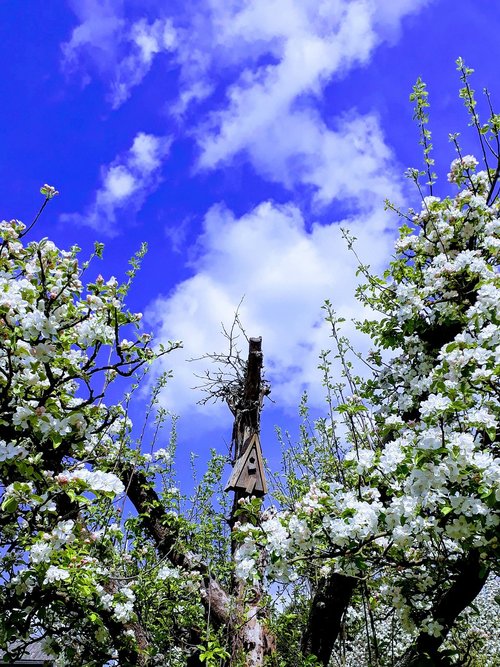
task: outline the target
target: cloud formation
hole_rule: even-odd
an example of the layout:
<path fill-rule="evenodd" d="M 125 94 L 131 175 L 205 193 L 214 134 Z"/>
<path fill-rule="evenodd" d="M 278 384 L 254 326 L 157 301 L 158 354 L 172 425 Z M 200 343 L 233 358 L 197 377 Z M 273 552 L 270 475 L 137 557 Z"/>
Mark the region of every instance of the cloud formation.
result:
<path fill-rule="evenodd" d="M 129 213 L 135 213 L 141 208 L 146 197 L 150 193 L 156 188 L 160 181 L 160 169 L 169 151 L 171 142 L 170 138 L 139 132 L 135 137 L 129 150 L 120 155 L 111 163 L 101 167 L 101 185 L 95 194 L 92 202 L 83 213 L 67 213 L 60 216 L 60 220 L 65 223 L 71 223 L 82 224 L 98 230 L 104 234 L 113 235 L 118 231 L 116 227 L 117 213 L 126 208 Z"/>
<path fill-rule="evenodd" d="M 263 335 L 266 361 L 274 396 L 280 406 L 296 408 L 302 388 L 309 388 L 313 404 L 322 402 L 316 369 L 320 349 L 329 346 L 329 331 L 322 318 L 321 303 L 329 297 L 342 317 L 360 316 L 360 306 L 354 301 L 356 262 L 341 238 L 340 223 L 358 236 L 360 257 L 369 259 L 376 271 L 383 269 L 393 241 L 381 206 L 385 197 L 403 203 L 399 174 L 376 113 L 363 114 L 334 103 L 335 81 L 368 63 L 376 47 L 397 38 L 404 17 L 428 4 L 432 0 L 304 0 L 211 0 L 175 9 L 176 15 L 166 16 L 169 7 L 151 2 L 140 40 L 133 28 L 138 21 L 124 25 L 119 2 L 114 4 L 118 25 L 110 27 L 114 49 L 111 81 L 127 80 L 123 94 L 112 97 L 118 105 L 141 79 L 142 64 L 135 79 L 119 61 L 115 53 L 130 53 L 147 68 L 156 54 L 167 48 L 161 37 L 161 27 L 168 24 L 175 32 L 169 47 L 179 70 L 179 92 L 170 112 L 199 146 L 198 170 L 228 169 L 236 156 L 245 158 L 263 179 L 282 184 L 291 191 L 290 205 L 263 202 L 238 218 L 221 203 L 208 210 L 190 269 L 193 275 L 150 305 L 148 316 L 162 339 L 183 339 L 186 351 L 164 361 L 167 368 L 173 363 L 175 378 L 162 396 L 166 406 L 184 413 L 194 404 L 192 388 L 204 364 L 185 365 L 184 360 L 221 349 L 221 325 L 229 325 L 243 296 L 240 315 L 249 335 Z M 130 198 L 135 183 L 128 178 L 130 167 L 119 162 L 106 169 L 100 194 L 102 200 Z M 295 198 L 296 188 L 309 194 L 318 222 L 308 225 Z M 68 53 L 90 53 L 92 46 L 74 30 Z M 327 205 L 337 199 L 350 214 L 344 222 L 329 218 Z M 334 100 L 326 114 L 322 107 L 326 94 Z M 348 332 L 361 347 L 367 344 L 350 328 Z M 101 207 L 96 201 L 89 218 L 96 221 L 95 210 Z"/>
<path fill-rule="evenodd" d="M 131 22 L 124 18 L 123 3 L 110 0 L 84 0 L 73 3 L 74 10 L 81 22 L 72 32 L 68 41 L 62 44 L 63 68 L 69 73 L 84 71 L 84 84 L 89 82 L 93 72 L 106 79 L 108 87 L 108 99 L 113 109 L 119 108 L 129 97 L 133 89 L 141 83 L 149 71 L 156 55 L 175 50 L 176 36 L 171 19 L 156 18 L 150 21 L 144 18 Z"/>
<path fill-rule="evenodd" d="M 179 67 L 179 89 L 177 97 L 170 105 L 171 114 L 187 121 L 183 131 L 194 136 L 200 150 L 198 167 L 211 170 L 227 166 L 236 155 L 243 155 L 262 177 L 291 189 L 298 185 L 309 187 L 316 204 L 327 204 L 338 198 L 366 205 L 368 196 L 390 197 L 394 194 L 378 177 L 380 164 L 388 154 L 375 114 L 361 115 L 354 109 L 321 114 L 320 107 L 326 89 L 354 68 L 366 64 L 377 46 L 396 37 L 405 16 L 421 9 L 432 0 L 403 0 L 394 4 L 384 0 L 254 0 L 250 2 L 219 0 L 174 9 L 171 17 L 163 3 L 149 3 L 146 17 L 127 21 L 124 17 L 124 4 L 118 0 L 97 3 L 93 0 L 85 0 L 73 5 L 81 22 L 63 48 L 65 64 L 91 72 L 94 67 L 106 80 L 112 107 L 119 107 L 144 78 L 157 54 L 168 51 Z M 346 179 L 345 173 L 356 173 L 357 179 Z"/>
<path fill-rule="evenodd" d="M 202 374 L 209 366 L 207 360 L 186 365 L 185 360 L 200 357 L 209 352 L 220 352 L 226 344 L 220 328 L 230 326 L 242 297 L 239 316 L 249 336 L 262 335 L 267 374 L 273 385 L 273 397 L 279 408 L 296 410 L 302 389 L 308 388 L 313 405 L 321 405 L 322 395 L 317 368 L 319 351 L 332 346 L 321 306 L 325 299 L 330 299 L 339 315 L 348 318 L 362 316 L 360 305 L 354 300 L 354 291 L 359 280 L 356 276 L 357 262 L 343 238 L 338 224 L 313 224 L 309 230 L 299 209 L 292 205 L 280 206 L 266 201 L 239 219 L 223 205 L 214 206 L 205 217 L 203 232 L 198 240 L 197 255 L 192 264 L 193 276 L 177 285 L 170 294 L 158 298 L 147 310 L 146 319 L 157 331 L 160 341 L 183 339 L 184 350 L 163 360 L 164 367 L 174 369 L 174 377 L 164 392 L 162 400 L 169 409 L 185 415 L 196 408 L 195 403 L 202 396 L 191 389 L 200 383 L 194 374 Z M 361 258 L 370 260 L 374 270 L 381 271 L 392 246 L 391 219 L 380 209 L 365 216 L 346 220 L 341 224 L 358 238 L 357 249 Z M 346 323 L 346 331 L 361 349 L 366 349 L 367 342 Z M 216 419 L 217 412 L 210 409 L 211 419 Z M 247 346 L 243 340 L 242 347 L 245 355 Z"/>
<path fill-rule="evenodd" d="M 393 195 L 376 176 L 388 153 L 374 115 L 361 116 L 353 109 L 343 116 L 320 117 L 318 103 L 325 89 L 335 77 L 343 77 L 352 68 L 366 63 L 376 46 L 394 34 L 405 15 L 422 7 L 427 2 L 393 3 L 389 9 L 385 0 L 300 0 L 255 0 L 250 3 L 228 5 L 221 2 L 212 2 L 213 19 L 220 27 L 212 57 L 216 63 L 230 65 L 239 59 L 242 70 L 226 91 L 224 104 L 211 112 L 196 133 L 201 152 L 199 163 L 202 168 L 212 169 L 228 163 L 236 154 L 243 153 L 262 176 L 291 188 L 300 183 L 312 186 L 314 199 L 320 203 L 327 203 L 339 197 L 366 202 L 366 183 L 378 197 Z M 346 173 L 357 174 L 356 180 L 345 178 Z"/>

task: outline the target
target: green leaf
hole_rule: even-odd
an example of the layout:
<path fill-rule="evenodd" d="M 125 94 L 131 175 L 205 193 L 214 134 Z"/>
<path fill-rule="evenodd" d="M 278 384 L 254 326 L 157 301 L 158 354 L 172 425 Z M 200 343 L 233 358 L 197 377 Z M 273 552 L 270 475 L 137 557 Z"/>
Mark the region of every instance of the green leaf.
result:
<path fill-rule="evenodd" d="M 495 442 L 496 438 L 496 429 L 495 427 L 491 427 L 486 429 L 486 433 L 488 437 L 492 443 Z"/>
<path fill-rule="evenodd" d="M 1 507 L 4 512 L 9 513 L 14 513 L 17 509 L 19 504 L 18 500 L 14 497 L 10 496 L 4 500 Z"/>

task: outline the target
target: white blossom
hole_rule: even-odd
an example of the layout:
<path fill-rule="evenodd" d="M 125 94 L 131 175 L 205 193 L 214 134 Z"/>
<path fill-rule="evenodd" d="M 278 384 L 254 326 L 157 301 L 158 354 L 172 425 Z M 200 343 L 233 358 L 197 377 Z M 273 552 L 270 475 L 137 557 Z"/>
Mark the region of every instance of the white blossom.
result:
<path fill-rule="evenodd" d="M 57 581 L 62 581 L 67 579 L 71 576 L 68 570 L 51 565 L 48 569 L 45 576 L 43 583 L 46 584 L 51 583 Z"/>

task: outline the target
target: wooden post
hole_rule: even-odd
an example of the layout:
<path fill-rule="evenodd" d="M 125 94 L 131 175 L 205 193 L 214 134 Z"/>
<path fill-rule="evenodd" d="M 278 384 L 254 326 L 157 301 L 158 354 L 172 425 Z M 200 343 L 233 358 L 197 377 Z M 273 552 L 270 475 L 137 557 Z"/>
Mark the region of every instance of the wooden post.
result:
<path fill-rule="evenodd" d="M 261 338 L 251 338 L 249 342 L 249 354 L 242 393 L 234 411 L 234 422 L 232 436 L 234 463 L 233 472 L 225 489 L 234 491 L 234 500 L 230 523 L 232 528 L 237 520 L 242 524 L 245 520 L 244 515 L 235 516 L 236 511 L 241 508 L 240 500 L 255 495 L 265 496 L 267 489 L 264 473 L 259 435 L 262 400 L 269 390 L 262 384 L 262 371 L 263 359 Z M 274 641 L 264 623 L 265 611 L 261 603 L 262 595 L 262 588 L 261 584 L 251 586 L 236 579 L 233 585 L 233 595 L 234 607 L 232 620 L 233 636 L 231 665 L 244 665 L 244 667 L 263 667 L 266 656 L 272 652 Z M 233 554 L 239 545 L 232 543 Z"/>

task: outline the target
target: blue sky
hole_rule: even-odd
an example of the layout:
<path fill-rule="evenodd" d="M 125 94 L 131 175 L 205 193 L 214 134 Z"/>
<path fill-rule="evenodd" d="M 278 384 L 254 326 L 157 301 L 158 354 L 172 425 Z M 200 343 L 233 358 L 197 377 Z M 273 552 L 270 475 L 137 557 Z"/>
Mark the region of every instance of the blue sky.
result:
<path fill-rule="evenodd" d="M 230 438 L 230 414 L 224 407 L 198 407 L 193 373 L 203 369 L 184 360 L 224 348 L 220 324 L 229 326 L 241 298 L 240 317 L 249 335 L 261 335 L 275 403 L 267 408 L 267 421 L 287 425 L 305 388 L 313 406 L 320 408 L 322 395 L 317 366 L 318 351 L 329 344 L 320 306 L 327 297 L 345 317 L 362 315 L 353 297 L 356 265 L 340 236 L 341 224 L 358 237 L 358 254 L 379 272 L 390 258 L 396 220 L 382 209 L 386 196 L 402 207 L 419 204 L 417 195 L 402 176 L 406 168 L 422 164 L 408 96 L 418 75 L 427 82 L 431 98 L 431 118 L 441 194 L 447 193 L 446 172 L 453 155 L 447 133 L 461 130 L 465 152 L 475 150 L 459 98 L 455 59 L 461 55 L 476 72 L 473 82 L 479 92 L 485 85 L 499 102 L 500 5 L 482 0 L 213 0 L 190 2 L 147 0 L 73 0 L 55 3 L 38 0 L 2 0 L 0 4 L 1 102 L 0 111 L 1 177 L 4 187 L 2 216 L 30 221 L 40 202 L 39 187 L 48 182 L 62 192 L 36 227 L 35 236 L 48 236 L 64 248 L 76 242 L 89 252 L 95 239 L 106 243 L 102 274 L 123 276 L 128 259 L 144 240 L 151 248 L 130 297 L 130 307 L 145 313 L 145 325 L 163 339 L 183 339 L 185 348 L 165 362 L 176 374 L 162 398 L 166 407 L 181 414 L 180 436 L 191 443 L 195 432 L 214 430 L 211 446 Z M 366 342 L 354 335 L 357 346 L 366 350 Z"/>

